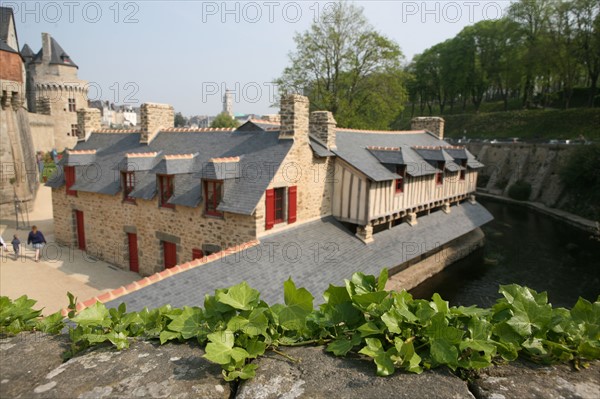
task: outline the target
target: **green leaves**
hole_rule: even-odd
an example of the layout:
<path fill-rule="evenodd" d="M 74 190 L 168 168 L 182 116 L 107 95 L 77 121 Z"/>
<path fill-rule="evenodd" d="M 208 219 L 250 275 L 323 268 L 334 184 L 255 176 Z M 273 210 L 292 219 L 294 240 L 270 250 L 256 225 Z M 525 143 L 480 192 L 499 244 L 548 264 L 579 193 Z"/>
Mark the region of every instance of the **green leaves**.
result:
<path fill-rule="evenodd" d="M 572 309 L 552 308 L 546 294 L 515 285 L 500 286 L 502 297 L 491 309 L 472 307 L 452 307 L 436 293 L 431 300 L 413 299 L 409 293 L 384 291 L 388 272 L 384 270 L 378 278 L 357 273 L 342 286 L 329 286 L 323 295 L 324 301 L 316 311 L 313 306 L 313 296 L 306 289 L 297 287 L 290 278 L 284 284 L 284 303 L 271 306 L 260 300 L 259 293 L 244 282 L 227 289 L 219 289 L 205 297 L 204 307 L 187 307 L 175 309 L 168 305 L 155 309 L 128 313 L 124 304 L 108 310 L 102 303 L 96 303 L 75 315 L 74 297 L 70 296 L 72 310 L 69 334 L 72 342 L 70 356 L 92 345 L 109 342 L 118 349 L 128 348 L 131 336 L 160 340 L 161 345 L 173 340 L 180 341 L 194 339 L 205 346 L 205 359 L 221 365 L 225 381 L 253 378 L 257 367 L 252 361 L 270 350 L 280 354 L 279 348 L 290 345 L 327 344 L 327 351 L 337 356 L 345 356 L 352 352 L 372 358 L 379 376 L 389 376 L 398 368 L 415 374 L 432 367 L 446 366 L 452 369 L 477 369 L 489 366 L 498 356 L 509 362 L 521 355 L 538 362 L 547 363 L 600 358 L 600 300 L 593 303 L 581 298 Z M 15 333 L 25 330 L 37 330 L 57 333 L 65 326 L 60 312 L 41 319 L 40 312 L 31 308 L 36 302 L 23 296 L 13 302 L 0 296 L 0 317 L 2 332 Z"/>
<path fill-rule="evenodd" d="M 216 298 L 218 301 L 239 310 L 249 310 L 253 308 L 257 305 L 259 297 L 259 293 L 257 290 L 250 288 L 245 281 L 228 289 L 217 293 Z"/>

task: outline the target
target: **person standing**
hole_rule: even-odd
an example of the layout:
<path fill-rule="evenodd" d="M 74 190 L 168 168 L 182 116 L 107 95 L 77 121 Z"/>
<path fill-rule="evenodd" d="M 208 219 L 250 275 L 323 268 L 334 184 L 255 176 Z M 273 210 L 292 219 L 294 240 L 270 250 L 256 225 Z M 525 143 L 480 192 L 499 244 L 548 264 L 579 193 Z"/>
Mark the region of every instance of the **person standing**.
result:
<path fill-rule="evenodd" d="M 13 234 L 13 239 L 11 242 L 12 246 L 13 244 L 13 249 L 15 252 L 15 260 L 19 259 L 19 254 L 21 251 L 21 239 L 20 241 L 16 234 L 14 236 Z"/>
<path fill-rule="evenodd" d="M 14 233 L 13 239 L 11 243 L 12 244 L 15 255 L 15 260 L 19 260 L 18 259 L 20 252 L 20 241 L 17 235 L 15 234 Z"/>
<path fill-rule="evenodd" d="M 40 252 L 46 242 L 46 241 L 41 231 L 38 230 L 36 225 L 33 225 L 31 230 L 29 234 L 27 243 L 32 245 L 35 251 L 35 259 L 34 257 L 35 262 L 39 262 Z"/>
<path fill-rule="evenodd" d="M 8 250 L 6 245 L 2 237 L 0 235 L 0 249 L 1 247 L 2 251 L 6 251 Z"/>

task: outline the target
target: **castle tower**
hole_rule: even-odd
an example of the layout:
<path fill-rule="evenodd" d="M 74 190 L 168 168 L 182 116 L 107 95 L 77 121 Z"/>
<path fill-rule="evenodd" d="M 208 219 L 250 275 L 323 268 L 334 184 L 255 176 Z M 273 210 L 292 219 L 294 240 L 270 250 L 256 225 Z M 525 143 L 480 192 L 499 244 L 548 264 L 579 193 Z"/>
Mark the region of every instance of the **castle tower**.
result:
<path fill-rule="evenodd" d="M 37 54 L 31 56 L 29 46 L 25 45 L 23 49 L 27 75 L 27 103 L 30 112 L 51 115 L 54 123 L 54 139 L 57 150 L 74 147 L 77 142 L 77 109 L 88 107 L 88 82 L 78 79 L 78 67 L 58 42 L 47 33 L 42 33 L 42 47 Z"/>
<path fill-rule="evenodd" d="M 232 94 L 230 90 L 226 90 L 226 91 L 223 97 L 223 108 L 222 112 L 227 114 L 232 117 L 233 117 L 233 101 Z"/>

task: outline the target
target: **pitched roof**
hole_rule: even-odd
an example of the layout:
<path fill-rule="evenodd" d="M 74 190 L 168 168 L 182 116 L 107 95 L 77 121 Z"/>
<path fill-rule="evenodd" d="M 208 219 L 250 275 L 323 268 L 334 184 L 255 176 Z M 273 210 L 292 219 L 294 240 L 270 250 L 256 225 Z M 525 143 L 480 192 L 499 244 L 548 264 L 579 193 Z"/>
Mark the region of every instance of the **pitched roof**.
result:
<path fill-rule="evenodd" d="M 7 51 L 18 52 L 18 38 L 14 21 L 14 15 L 12 7 L 0 7 L 0 42 L 4 41 L 5 43 L 2 45 L 6 48 L 2 48 L 2 50 Z M 8 44 L 9 38 L 9 33 L 10 23 L 11 19 L 13 22 L 13 27 L 15 35 L 16 43 L 16 48 L 14 49 Z"/>
<path fill-rule="evenodd" d="M 21 54 L 23 58 L 33 58 L 35 54 L 28 44 L 26 44 L 22 47 L 21 52 Z"/>
<path fill-rule="evenodd" d="M 51 53 L 50 64 L 55 64 L 59 65 L 70 66 L 77 68 L 79 67 L 71 60 L 69 56 L 52 36 L 51 38 Z M 42 63 L 43 51 L 43 46 L 39 51 L 34 57 L 33 62 L 38 63 Z"/>
<path fill-rule="evenodd" d="M 115 307 L 125 301 L 129 310 L 136 311 L 146 307 L 154 308 L 168 303 L 175 307 L 202 305 L 205 294 L 213 294 L 215 289 L 224 288 L 246 281 L 249 285 L 261 292 L 261 298 L 270 304 L 283 303 L 283 282 L 291 277 L 299 287 L 304 287 L 314 294 L 316 303 L 322 303 L 323 299 L 315 294 L 325 291 L 329 284 L 340 285 L 356 271 L 377 275 L 384 268 L 391 268 L 416 258 L 429 249 L 437 247 L 463 235 L 492 220 L 492 216 L 482 205 L 466 203 L 453 207 L 450 214 L 438 211 L 419 218 L 419 223 L 413 226 L 403 223 L 390 229 L 376 234 L 374 243 L 366 245 L 332 217 L 302 224 L 296 227 L 264 237 L 259 245 L 248 249 L 241 254 L 224 255 L 213 261 L 166 278 L 108 303 L 108 307 Z M 326 244 L 335 250 L 327 260 L 315 261 L 313 247 Z M 297 244 L 299 256 L 291 260 L 281 248 L 292 242 Z M 406 251 L 406 243 L 420 243 L 411 251 Z M 269 251 L 270 256 L 264 256 Z"/>
<path fill-rule="evenodd" d="M 437 170 L 436 161 L 444 161 L 446 169 L 454 172 L 462 168 L 454 162 L 455 158 L 447 152 L 445 148 L 453 148 L 448 143 L 425 131 L 373 131 L 342 129 L 338 129 L 336 133 L 336 141 L 337 149 L 332 152 L 374 181 L 394 180 L 397 176 L 388 165 L 402 164 L 407 166 L 407 173 L 412 176 L 420 176 L 434 174 Z M 483 166 L 464 148 L 460 156 L 467 156 L 470 161 L 469 167 L 479 167 Z"/>
<path fill-rule="evenodd" d="M 0 39 L 0 50 L 3 51 L 14 53 L 18 53 L 16 54 L 20 53 L 7 44 L 7 42 L 2 39 Z"/>
<path fill-rule="evenodd" d="M 93 179 L 77 178 L 73 189 L 81 191 L 96 192 L 114 195 L 121 190 L 119 174 L 115 170 L 134 170 L 136 182 L 134 190 L 130 195 L 135 198 L 152 199 L 156 194 L 156 174 L 190 175 L 186 177 L 176 177 L 174 203 L 189 206 L 197 206 L 201 200 L 201 180 L 209 178 L 221 178 L 225 180 L 223 197 L 218 210 L 248 215 L 252 214 L 273 177 L 272 174 L 282 162 L 292 145 L 292 140 L 279 140 L 279 132 L 259 130 L 255 131 L 209 130 L 203 131 L 189 130 L 184 131 L 161 131 L 149 145 L 140 144 L 140 133 L 92 133 L 86 142 L 80 142 L 74 150 L 89 150 L 96 149 L 94 168 L 99 168 L 101 172 L 99 177 Z M 60 187 L 65 184 L 61 172 L 56 177 L 50 179 L 47 185 L 51 187 Z M 156 152 L 149 157 L 142 154 Z M 76 165 L 76 171 L 85 167 Z M 63 168 L 61 161 L 58 168 Z"/>

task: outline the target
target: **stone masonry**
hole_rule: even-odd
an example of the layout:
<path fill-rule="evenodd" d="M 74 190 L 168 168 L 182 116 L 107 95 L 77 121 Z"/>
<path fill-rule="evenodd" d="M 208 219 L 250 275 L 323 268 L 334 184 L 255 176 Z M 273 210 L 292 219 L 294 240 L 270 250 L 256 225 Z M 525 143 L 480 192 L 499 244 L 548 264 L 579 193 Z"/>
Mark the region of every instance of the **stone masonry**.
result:
<path fill-rule="evenodd" d="M 435 134 L 438 138 L 443 139 L 444 137 L 444 126 L 445 122 L 443 118 L 437 117 L 416 117 L 411 120 L 411 130 L 425 130 Z"/>
<path fill-rule="evenodd" d="M 171 106 L 166 104 L 150 103 L 144 103 L 141 107 L 141 143 L 150 143 L 160 129 L 174 127 L 174 108 Z"/>
<path fill-rule="evenodd" d="M 93 108 L 82 108 L 77 111 L 78 133 L 78 139 L 87 139 L 92 132 L 101 129 L 101 113 L 99 109 Z"/>

